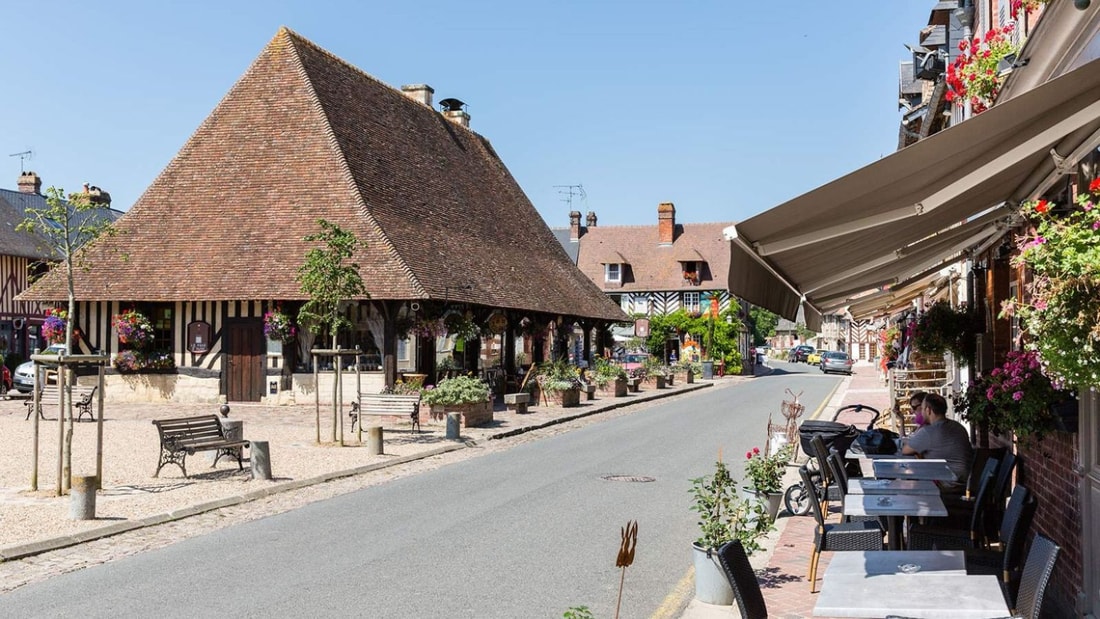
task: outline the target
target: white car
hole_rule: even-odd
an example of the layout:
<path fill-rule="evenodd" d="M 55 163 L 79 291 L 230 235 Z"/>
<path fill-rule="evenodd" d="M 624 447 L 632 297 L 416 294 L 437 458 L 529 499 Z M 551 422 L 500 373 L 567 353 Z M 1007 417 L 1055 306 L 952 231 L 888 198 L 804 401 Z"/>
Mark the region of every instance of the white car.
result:
<path fill-rule="evenodd" d="M 29 360 L 17 366 L 13 378 L 13 388 L 21 392 L 32 392 L 34 385 L 34 362 Z M 62 344 L 53 344 L 39 354 L 48 354 L 57 355 L 65 352 L 65 346 Z"/>

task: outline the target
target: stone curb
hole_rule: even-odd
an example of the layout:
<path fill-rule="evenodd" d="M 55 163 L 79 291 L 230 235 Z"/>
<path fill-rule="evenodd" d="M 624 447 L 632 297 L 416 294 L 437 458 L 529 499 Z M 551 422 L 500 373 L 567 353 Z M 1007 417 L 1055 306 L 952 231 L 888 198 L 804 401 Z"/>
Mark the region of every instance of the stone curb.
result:
<path fill-rule="evenodd" d="M 477 440 L 467 440 L 461 443 L 445 446 L 383 462 L 327 473 L 307 478 L 287 481 L 232 497 L 227 497 L 181 508 L 173 511 L 127 522 L 119 522 L 74 534 L 0 549 L 0 563 L 16 560 L 148 527 L 159 525 L 222 508 L 233 506 L 260 499 L 276 494 L 370 472 L 389 467 L 432 457 L 478 445 Z M 713 386 L 713 382 L 689 384 L 680 389 L 657 392 L 622 402 L 612 402 L 578 414 L 560 417 L 541 423 L 491 435 L 481 440 L 496 440 L 519 435 L 531 431 L 633 405 L 691 392 Z"/>

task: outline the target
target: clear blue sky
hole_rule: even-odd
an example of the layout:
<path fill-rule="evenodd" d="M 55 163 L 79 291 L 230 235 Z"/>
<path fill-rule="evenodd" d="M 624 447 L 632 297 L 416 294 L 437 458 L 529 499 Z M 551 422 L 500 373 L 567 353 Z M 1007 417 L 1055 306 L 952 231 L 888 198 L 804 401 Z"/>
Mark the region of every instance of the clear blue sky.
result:
<path fill-rule="evenodd" d="M 733 1 L 474 0 L 358 1 L 201 0 L 0 2 L 4 50 L 0 58 L 5 93 L 0 99 L 0 187 L 15 189 L 21 161 L 6 155 L 33 148 L 35 157 L 23 165 L 70 192 L 86 181 L 112 193 L 115 207 L 128 210 L 283 24 L 389 85 L 429 83 L 437 100 L 453 96 L 467 102 L 472 128 L 488 138 L 543 217 L 553 226 L 568 225 L 568 208 L 555 185 L 583 184 L 588 198 L 572 208 L 596 212 L 602 224 L 653 224 L 658 202 L 674 201 L 680 222 L 738 221 L 789 199 L 895 151 L 900 117 L 897 106 L 898 64 L 928 18 L 934 0 L 737 2 Z"/>

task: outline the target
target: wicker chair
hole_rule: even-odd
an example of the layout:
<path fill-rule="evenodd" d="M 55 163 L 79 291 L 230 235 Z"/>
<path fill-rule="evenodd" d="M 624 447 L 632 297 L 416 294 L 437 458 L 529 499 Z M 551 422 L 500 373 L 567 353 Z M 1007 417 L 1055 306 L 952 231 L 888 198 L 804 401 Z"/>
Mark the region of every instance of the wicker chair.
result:
<path fill-rule="evenodd" d="M 950 549 L 963 550 L 978 548 L 983 538 L 982 531 L 983 515 L 987 502 L 985 498 L 999 464 L 998 460 L 992 458 L 987 461 L 982 474 L 982 479 L 970 518 L 970 526 L 966 530 L 943 525 L 916 523 L 909 528 L 909 550 L 946 550 Z"/>
<path fill-rule="evenodd" d="M 809 577 L 812 593 L 816 592 L 817 569 L 821 551 L 882 550 L 884 531 L 878 521 L 867 521 L 833 524 L 826 524 L 821 503 L 816 500 L 811 500 L 811 511 L 817 523 L 809 570 Z M 804 484 L 812 484 L 809 473 L 804 465 L 798 470 Z"/>
<path fill-rule="evenodd" d="M 1000 576 L 1010 599 L 1015 599 L 1023 556 L 1026 535 L 1037 506 L 1037 501 L 1027 488 L 1018 484 L 1013 491 L 999 529 L 999 548 L 995 550 L 972 550 L 966 552 L 966 568 L 968 574 L 986 574 Z"/>
<path fill-rule="evenodd" d="M 1025 562 L 1018 595 L 1014 609 L 1014 615 L 1026 619 L 1039 619 L 1047 585 L 1056 562 L 1060 547 L 1047 537 L 1040 535 L 1036 535 L 1032 543 Z"/>
<path fill-rule="evenodd" d="M 740 611 L 740 616 L 744 619 L 767 619 L 768 615 L 765 601 L 759 583 L 742 545 L 739 540 L 733 540 L 720 547 L 717 551 L 719 562 L 731 586 Z"/>

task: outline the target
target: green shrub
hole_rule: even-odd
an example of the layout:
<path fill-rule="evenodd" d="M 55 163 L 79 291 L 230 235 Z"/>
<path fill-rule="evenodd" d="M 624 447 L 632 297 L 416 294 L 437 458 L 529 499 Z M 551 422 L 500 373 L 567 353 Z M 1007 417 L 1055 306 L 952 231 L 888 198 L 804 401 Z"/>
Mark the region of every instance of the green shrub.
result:
<path fill-rule="evenodd" d="M 433 388 L 429 388 L 424 391 L 422 397 L 422 402 L 429 405 L 458 405 L 484 402 L 489 399 L 489 393 L 488 386 L 479 379 L 471 376 L 457 376 L 442 381 Z"/>

